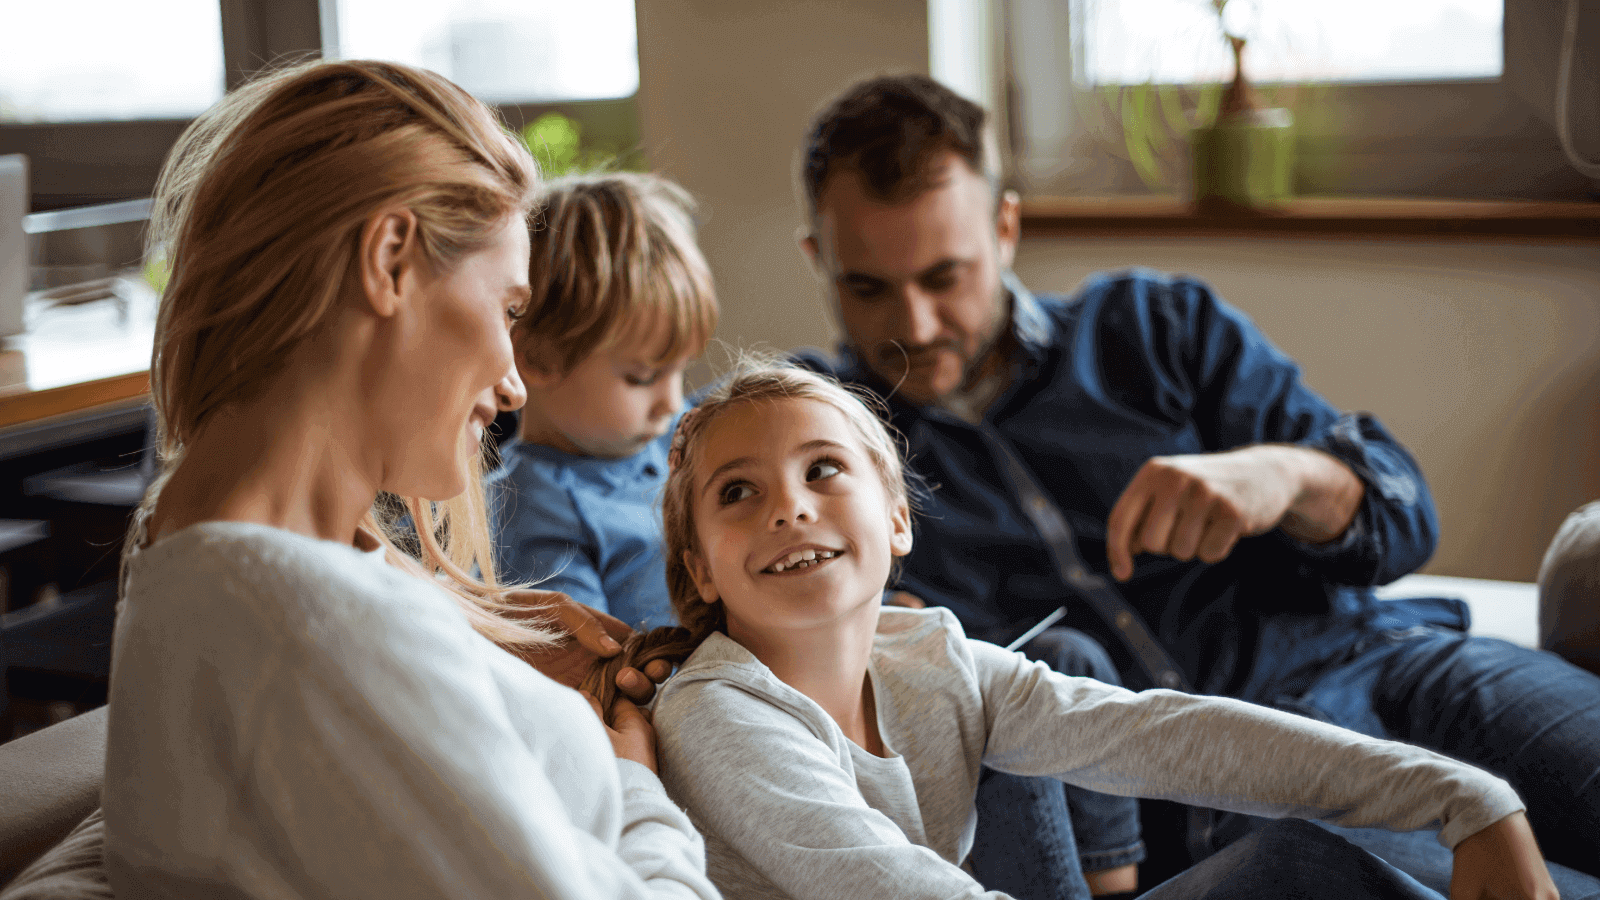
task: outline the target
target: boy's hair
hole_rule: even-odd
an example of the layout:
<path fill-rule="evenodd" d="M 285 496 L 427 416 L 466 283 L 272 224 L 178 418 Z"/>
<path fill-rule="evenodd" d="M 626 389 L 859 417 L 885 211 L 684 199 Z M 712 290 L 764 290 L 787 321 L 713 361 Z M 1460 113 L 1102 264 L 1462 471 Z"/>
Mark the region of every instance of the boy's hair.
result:
<path fill-rule="evenodd" d="M 830 377 L 777 359 L 751 356 L 743 358 L 679 421 L 669 456 L 670 471 L 661 495 L 666 576 L 670 602 L 682 627 L 662 628 L 630 637 L 621 654 L 594 667 L 582 687 L 601 700 L 602 708 L 609 712 L 617 671 L 624 666 L 640 667 L 659 658 L 681 664 L 712 632 L 726 632 L 726 611 L 722 602 L 704 603 L 683 557 L 699 550 L 693 507 L 694 486 L 699 477 L 698 462 L 707 427 L 727 412 L 741 405 L 800 399 L 823 402 L 839 411 L 850 425 L 881 480 L 892 503 L 914 505 L 905 470 L 902 443 L 886 423 L 887 410 L 875 396 L 841 384 Z"/>
<path fill-rule="evenodd" d="M 860 173 L 870 196 L 890 203 L 913 198 L 928 188 L 929 163 L 938 152 L 953 151 L 975 172 L 986 177 L 998 189 L 999 177 L 994 167 L 997 153 L 986 127 L 985 110 L 923 74 L 904 74 L 874 78 L 859 83 L 828 104 L 812 121 L 803 144 L 802 182 L 809 215 L 814 218 L 828 179 L 843 169 Z"/>
<path fill-rule="evenodd" d="M 540 194 L 540 211 L 532 218 L 530 269 L 532 299 L 527 311 L 512 327 L 519 366 L 564 376 L 590 354 L 640 327 L 642 315 L 657 314 L 668 327 L 669 339 L 663 361 L 700 348 L 715 330 L 719 311 L 709 268 L 697 245 L 693 199 L 683 188 L 664 178 L 646 173 L 610 172 L 569 176 L 549 182 Z"/>

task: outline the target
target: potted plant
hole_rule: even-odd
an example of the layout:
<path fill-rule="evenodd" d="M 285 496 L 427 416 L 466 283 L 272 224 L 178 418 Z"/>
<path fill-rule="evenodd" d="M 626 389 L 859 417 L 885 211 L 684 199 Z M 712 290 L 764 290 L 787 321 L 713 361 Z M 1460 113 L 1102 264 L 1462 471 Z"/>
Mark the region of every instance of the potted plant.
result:
<path fill-rule="evenodd" d="M 1248 79 L 1243 61 L 1246 38 L 1230 25 L 1229 0 L 1203 0 L 1214 16 L 1220 33 L 1234 60 L 1232 81 L 1189 84 L 1104 84 L 1089 92 L 1074 92 L 1076 113 L 1109 154 L 1123 158 L 1148 189 L 1181 193 L 1188 185 L 1198 210 L 1208 213 L 1262 213 L 1290 199 L 1294 173 L 1293 115 L 1274 100 L 1289 100 L 1296 93 L 1293 85 L 1267 88 L 1268 100 Z"/>
<path fill-rule="evenodd" d="M 1224 90 L 1213 122 L 1194 127 L 1190 136 L 1194 198 L 1198 211 L 1215 214 L 1260 213 L 1285 204 L 1292 196 L 1294 157 L 1293 116 L 1287 108 L 1265 108 L 1246 76 L 1242 58 L 1247 39 L 1229 29 L 1224 14 L 1229 0 L 1210 0 L 1234 60 L 1234 77 Z"/>

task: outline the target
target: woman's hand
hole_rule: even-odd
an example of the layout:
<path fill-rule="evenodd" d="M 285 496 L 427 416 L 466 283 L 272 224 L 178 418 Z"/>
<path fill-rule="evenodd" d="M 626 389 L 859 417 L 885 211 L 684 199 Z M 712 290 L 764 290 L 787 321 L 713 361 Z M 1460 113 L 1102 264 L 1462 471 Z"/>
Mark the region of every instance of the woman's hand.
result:
<path fill-rule="evenodd" d="M 1524 813 L 1517 812 L 1462 840 L 1455 848 L 1450 893 L 1451 900 L 1558 900 L 1559 896 Z"/>
<path fill-rule="evenodd" d="M 659 775 L 656 753 L 656 742 L 654 729 L 645 712 L 627 698 L 619 696 L 613 703 L 611 710 L 615 726 L 605 726 L 617 758 L 635 761 L 648 768 L 651 772 Z M 596 698 L 586 692 L 582 693 L 603 725 L 606 719 Z"/>
<path fill-rule="evenodd" d="M 520 656 L 543 674 L 569 687 L 577 688 L 596 660 L 611 658 L 621 651 L 621 643 L 633 630 L 619 619 L 577 602 L 561 592 L 530 590 L 508 591 L 508 600 L 527 609 L 529 614 L 551 617 L 570 637 L 556 647 L 525 652 Z M 646 665 L 644 672 L 632 667 L 623 668 L 617 674 L 617 686 L 624 695 L 639 704 L 648 703 L 654 694 L 655 688 L 671 674 L 671 666 L 664 659 Z"/>

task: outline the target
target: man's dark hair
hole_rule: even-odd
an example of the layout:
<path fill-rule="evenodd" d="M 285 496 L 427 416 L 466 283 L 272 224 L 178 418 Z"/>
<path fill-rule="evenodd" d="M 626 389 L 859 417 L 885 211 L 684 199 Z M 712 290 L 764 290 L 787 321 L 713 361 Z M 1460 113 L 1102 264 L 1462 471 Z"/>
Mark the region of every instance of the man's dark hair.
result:
<path fill-rule="evenodd" d="M 892 203 L 913 197 L 929 187 L 927 165 L 935 153 L 954 151 L 976 172 L 992 179 L 984 136 L 985 110 L 923 74 L 904 74 L 874 78 L 859 83 L 827 105 L 813 120 L 805 139 L 802 177 L 809 213 L 814 216 L 827 179 L 842 169 L 860 172 L 869 195 Z"/>

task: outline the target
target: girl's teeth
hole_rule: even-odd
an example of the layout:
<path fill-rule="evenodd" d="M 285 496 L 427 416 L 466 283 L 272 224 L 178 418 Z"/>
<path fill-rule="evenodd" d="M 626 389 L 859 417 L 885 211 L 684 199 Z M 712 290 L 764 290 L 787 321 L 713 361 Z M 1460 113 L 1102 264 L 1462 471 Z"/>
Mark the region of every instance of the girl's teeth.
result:
<path fill-rule="evenodd" d="M 810 549 L 803 551 L 797 551 L 784 560 L 771 566 L 774 573 L 780 573 L 789 569 L 809 567 L 838 555 L 836 551 L 826 551 L 818 552 Z"/>

